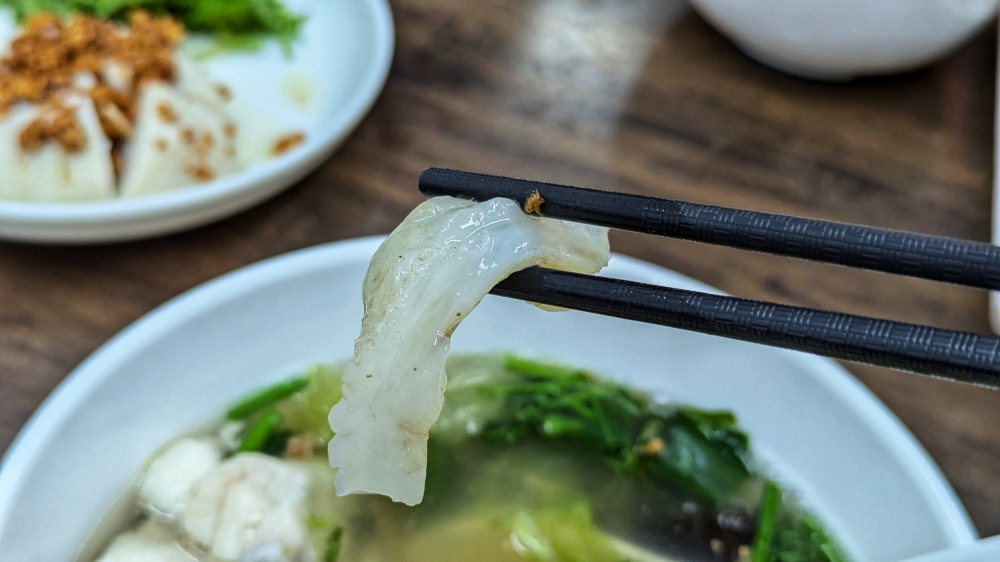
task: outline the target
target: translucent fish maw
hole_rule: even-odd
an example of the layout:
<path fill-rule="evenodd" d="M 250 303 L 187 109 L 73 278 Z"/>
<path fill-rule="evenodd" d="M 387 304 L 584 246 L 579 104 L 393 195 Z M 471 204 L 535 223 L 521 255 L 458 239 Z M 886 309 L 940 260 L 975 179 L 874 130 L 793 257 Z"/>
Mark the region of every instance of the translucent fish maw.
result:
<path fill-rule="evenodd" d="M 363 286 L 365 315 L 353 358 L 343 372 L 343 399 L 330 411 L 329 423 L 336 436 L 329 442 L 329 461 L 335 469 L 337 494 L 370 493 L 385 495 L 412 506 L 422 501 L 426 472 L 428 431 L 441 413 L 446 385 L 445 364 L 450 348 L 450 335 L 494 286 L 513 272 L 535 265 L 591 274 L 606 266 L 610 256 L 607 229 L 524 215 L 518 203 L 502 198 L 479 203 L 443 197 L 429 200 L 415 209 L 383 243 L 372 258 Z"/>

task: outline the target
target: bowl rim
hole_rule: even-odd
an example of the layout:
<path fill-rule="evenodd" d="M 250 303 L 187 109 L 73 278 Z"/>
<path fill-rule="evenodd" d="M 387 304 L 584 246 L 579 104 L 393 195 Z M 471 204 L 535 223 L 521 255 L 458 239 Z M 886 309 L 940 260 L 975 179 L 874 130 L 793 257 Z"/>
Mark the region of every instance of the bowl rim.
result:
<path fill-rule="evenodd" d="M 251 166 L 241 172 L 223 177 L 205 184 L 194 184 L 171 191 L 132 198 L 119 198 L 95 201 L 63 202 L 43 202 L 12 200 L 0 200 L 0 225 L 5 223 L 27 225 L 49 226 L 70 223 L 78 225 L 94 225 L 146 219 L 189 212 L 229 200 L 246 191 L 252 191 L 262 185 L 279 182 L 288 171 L 308 167 L 313 160 L 335 149 L 361 122 L 376 102 L 390 72 L 395 44 L 395 31 L 391 9 L 388 0 L 357 0 L 363 3 L 375 27 L 372 39 L 374 62 L 329 126 L 315 134 L 309 135 L 303 144 L 283 155 Z"/>
<path fill-rule="evenodd" d="M 240 298 L 247 292 L 291 278 L 370 258 L 386 236 L 378 235 L 328 243 L 294 251 L 248 265 L 199 285 L 173 298 L 142 316 L 106 342 L 75 368 L 46 398 L 29 418 L 0 460 L 0 530 L 7 525 L 15 494 L 44 445 L 72 412 L 88 400 L 96 388 L 124 362 L 143 352 L 150 343 L 210 308 Z M 844 405 L 858 415 L 916 481 L 924 484 L 919 488 L 928 504 L 935 507 L 933 514 L 952 547 L 970 543 L 978 538 L 977 531 L 954 491 L 930 456 L 898 418 L 848 371 L 834 360 L 780 349 L 775 352 L 788 354 L 788 359 L 815 373 L 818 380 L 843 401 Z M 611 263 L 663 283 L 682 281 L 694 290 L 719 293 L 717 289 L 662 267 L 614 253 Z"/>

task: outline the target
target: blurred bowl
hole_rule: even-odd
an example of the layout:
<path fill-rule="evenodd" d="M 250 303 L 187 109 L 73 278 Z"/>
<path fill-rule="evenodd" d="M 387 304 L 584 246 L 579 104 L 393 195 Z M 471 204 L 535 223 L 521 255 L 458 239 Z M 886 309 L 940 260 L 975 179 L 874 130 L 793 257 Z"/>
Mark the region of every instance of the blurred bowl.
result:
<path fill-rule="evenodd" d="M 35 414 L 0 463 L 0 561 L 9 562 L 69 560 L 145 461 L 162 443 L 201 424 L 225 404 L 315 362 L 334 362 L 350 357 L 363 310 L 360 287 L 380 237 L 328 244 L 265 261 L 215 280 L 168 303 L 125 330 L 78 367 Z M 732 408 L 752 437 L 755 454 L 834 534 L 854 561 L 892 561 L 973 542 L 976 533 L 953 492 L 925 452 L 893 415 L 839 365 L 828 359 L 726 339 L 574 311 L 549 314 L 522 302 L 489 296 L 454 333 L 455 351 L 516 351 L 560 360 L 603 373 L 655 395 L 706 408 Z M 617 255 L 605 273 L 613 277 L 702 291 L 713 289 L 670 271 Z"/>
<path fill-rule="evenodd" d="M 0 200 L 0 239 L 38 243 L 81 244 L 127 241 L 168 234 L 193 228 L 239 213 L 287 189 L 326 161 L 365 117 L 377 99 L 388 76 L 394 51 L 394 28 L 389 0 L 284 0 L 293 12 L 308 16 L 289 59 L 275 41 L 268 42 L 259 51 L 222 53 L 203 61 L 211 77 L 227 85 L 246 108 L 252 109 L 252 119 L 271 122 L 277 130 L 302 131 L 306 140 L 286 154 L 248 167 L 239 173 L 223 176 L 213 181 L 140 197 L 78 202 L 57 202 Z M 11 14 L 0 6 L 0 49 L 18 33 Z"/>
<path fill-rule="evenodd" d="M 929 63 L 958 46 L 988 23 L 996 13 L 998 0 L 690 0 L 696 10 L 751 57 L 768 66 L 801 77 L 825 80 L 847 80 L 862 76 L 907 71 Z"/>

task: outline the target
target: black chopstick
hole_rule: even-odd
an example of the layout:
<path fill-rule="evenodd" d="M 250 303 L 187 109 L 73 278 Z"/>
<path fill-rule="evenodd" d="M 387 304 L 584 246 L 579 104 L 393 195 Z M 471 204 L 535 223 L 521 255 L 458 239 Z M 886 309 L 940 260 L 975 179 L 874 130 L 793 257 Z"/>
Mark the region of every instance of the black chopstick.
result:
<path fill-rule="evenodd" d="M 533 267 L 511 275 L 491 291 L 496 295 L 719 336 L 933 376 L 1000 390 L 1000 338 L 885 320 L 697 292 L 541 268 Z"/>
<path fill-rule="evenodd" d="M 523 206 L 535 191 L 541 197 L 540 214 L 553 218 L 750 250 L 840 265 L 1000 291 L 1000 248 L 985 243 L 842 223 L 574 187 L 460 171 L 432 168 L 420 174 L 419 185 L 421 192 L 429 196 L 445 195 L 483 201 L 498 197 L 513 199 Z"/>

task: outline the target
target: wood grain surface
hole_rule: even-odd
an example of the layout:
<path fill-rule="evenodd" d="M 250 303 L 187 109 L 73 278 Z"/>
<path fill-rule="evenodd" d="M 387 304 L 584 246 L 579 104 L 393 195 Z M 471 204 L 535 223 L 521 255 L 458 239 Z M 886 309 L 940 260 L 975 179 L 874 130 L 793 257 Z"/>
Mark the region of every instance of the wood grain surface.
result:
<path fill-rule="evenodd" d="M 39 403 L 88 354 L 139 316 L 189 288 L 246 264 L 308 245 L 390 231 L 420 200 L 416 178 L 426 166 L 443 166 L 988 241 L 990 224 L 996 48 L 995 29 L 986 30 L 965 47 L 928 68 L 904 75 L 839 84 L 812 83 L 779 74 L 749 60 L 678 0 L 513 0 L 488 4 L 463 0 L 394 0 L 398 50 L 385 91 L 368 118 L 330 161 L 283 195 L 233 218 L 192 232 L 141 242 L 91 247 L 49 247 L 0 243 L 0 452 L 6 448 Z M 987 333 L 985 292 L 677 241 L 614 233 L 613 249 L 680 271 L 736 295 Z M 1000 534 L 1000 393 L 880 369 L 848 365 L 911 429 L 951 481 L 982 535 Z"/>

